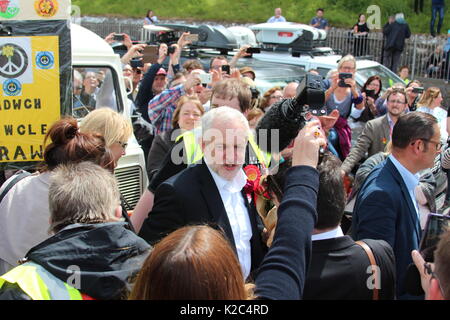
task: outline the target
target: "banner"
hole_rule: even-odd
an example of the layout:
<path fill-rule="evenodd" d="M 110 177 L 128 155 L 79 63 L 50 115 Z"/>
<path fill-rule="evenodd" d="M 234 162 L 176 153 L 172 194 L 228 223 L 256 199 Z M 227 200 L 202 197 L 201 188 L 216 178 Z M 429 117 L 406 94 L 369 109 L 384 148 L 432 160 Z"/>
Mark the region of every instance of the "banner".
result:
<path fill-rule="evenodd" d="M 70 19 L 70 13 L 71 1 L 67 0 L 0 0 L 0 20 L 39 20 L 44 19 L 61 20 Z"/>
<path fill-rule="evenodd" d="M 0 162 L 18 162 L 41 161 L 43 157 L 43 143 L 45 135 L 52 124 L 60 118 L 60 82 L 59 41 L 58 36 L 33 36 L 29 37 L 0 37 L 0 89 L 1 93 L 0 100 Z"/>

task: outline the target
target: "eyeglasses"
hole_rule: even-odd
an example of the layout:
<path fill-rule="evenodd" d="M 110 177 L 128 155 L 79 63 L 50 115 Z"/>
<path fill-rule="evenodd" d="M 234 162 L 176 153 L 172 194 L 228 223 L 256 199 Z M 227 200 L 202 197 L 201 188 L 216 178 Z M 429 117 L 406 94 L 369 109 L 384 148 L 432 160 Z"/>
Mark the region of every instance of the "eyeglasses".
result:
<path fill-rule="evenodd" d="M 273 95 L 272 95 L 271 94 L 270 99 L 275 99 L 280 100 L 284 97 L 280 95 L 281 96 Z"/>
<path fill-rule="evenodd" d="M 438 142 L 428 139 L 419 139 L 424 141 L 426 142 L 435 144 L 436 148 L 436 151 L 442 150 L 441 149 L 443 145 L 443 143 L 442 142 Z"/>
<path fill-rule="evenodd" d="M 128 143 L 120 142 L 122 141 L 117 141 L 117 143 L 121 145 L 121 146 L 125 151 L 126 147 L 127 149 Z"/>
<path fill-rule="evenodd" d="M 406 103 L 405 101 L 395 100 L 388 100 L 388 103 L 395 104 L 395 103 L 398 104 L 406 104 Z"/>

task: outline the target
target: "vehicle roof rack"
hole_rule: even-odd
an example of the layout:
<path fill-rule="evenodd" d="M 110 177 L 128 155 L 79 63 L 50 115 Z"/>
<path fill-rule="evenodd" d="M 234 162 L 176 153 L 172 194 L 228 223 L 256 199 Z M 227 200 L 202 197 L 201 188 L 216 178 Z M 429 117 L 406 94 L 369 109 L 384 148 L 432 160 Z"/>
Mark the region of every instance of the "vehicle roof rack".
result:
<path fill-rule="evenodd" d="M 159 24 L 157 25 L 169 28 L 173 30 L 172 32 L 189 32 L 192 34 L 199 34 L 199 41 L 191 44 L 190 46 L 194 48 L 209 48 L 218 50 L 222 54 L 226 55 L 228 52 L 238 48 L 237 42 L 233 33 L 222 26 L 216 26 L 212 27 L 207 25 L 193 26 L 182 24 Z"/>

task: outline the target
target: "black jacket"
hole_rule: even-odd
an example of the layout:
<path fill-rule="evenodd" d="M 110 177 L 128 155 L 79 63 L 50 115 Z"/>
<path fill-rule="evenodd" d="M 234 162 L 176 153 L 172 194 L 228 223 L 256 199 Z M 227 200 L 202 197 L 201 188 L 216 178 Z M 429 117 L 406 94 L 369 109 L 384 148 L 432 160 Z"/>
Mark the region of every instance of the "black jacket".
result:
<path fill-rule="evenodd" d="M 409 27 L 407 23 L 398 23 L 397 21 L 391 24 L 386 24 L 383 29 L 383 34 L 386 38 L 386 42 L 384 48 L 386 50 L 394 50 L 403 51 L 404 47 L 405 39 L 410 38 L 411 34 Z"/>
<path fill-rule="evenodd" d="M 312 249 L 311 263 L 306 279 L 303 298 L 306 300 L 371 300 L 373 296 L 373 291 L 368 288 L 367 283 L 370 275 L 366 272 L 370 264 L 369 259 L 365 251 L 348 236 L 314 241 L 312 241 Z M 382 300 L 393 300 L 395 296 L 395 260 L 393 251 L 389 244 L 382 240 L 368 240 L 364 240 L 372 250 L 378 267 L 380 268 L 381 287 L 379 291 L 379 298 Z"/>
<path fill-rule="evenodd" d="M 55 235 L 34 247 L 26 255 L 28 261 L 32 261 L 42 266 L 54 276 L 66 283 L 71 275 L 67 271 L 69 266 L 78 266 L 80 271 L 80 292 L 95 299 L 104 300 L 109 300 L 125 298 L 130 289 L 130 285 L 151 250 L 150 246 L 133 232 L 128 229 L 126 223 L 83 224 L 74 224 L 67 227 Z M 5 284 L 0 290 L 0 300 L 30 300 L 29 296 L 24 293 L 17 285 Z"/>
<path fill-rule="evenodd" d="M 152 210 L 144 222 L 139 235 L 151 244 L 155 243 L 173 231 L 186 225 L 207 224 L 216 229 L 223 230 L 234 250 L 236 250 L 233 234 L 229 220 L 219 192 L 206 164 L 202 163 L 191 166 L 159 185 L 155 193 L 155 202 Z M 252 264 L 252 270 L 260 264 L 265 253 L 265 249 L 261 237 L 262 225 L 254 207 L 248 203 L 247 198 L 243 193 L 244 202 L 247 206 L 253 235 L 250 241 L 251 246 Z"/>

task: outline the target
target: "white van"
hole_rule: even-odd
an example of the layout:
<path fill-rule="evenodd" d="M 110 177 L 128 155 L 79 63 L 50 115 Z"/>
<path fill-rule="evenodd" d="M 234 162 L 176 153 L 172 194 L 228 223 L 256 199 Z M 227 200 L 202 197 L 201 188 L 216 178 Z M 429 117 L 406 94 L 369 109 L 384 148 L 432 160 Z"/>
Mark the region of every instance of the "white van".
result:
<path fill-rule="evenodd" d="M 110 107 L 121 113 L 131 121 L 131 105 L 127 98 L 127 94 L 122 73 L 122 67 L 119 55 L 115 54 L 111 46 L 103 39 L 96 34 L 87 29 L 76 24 L 71 24 L 71 31 L 72 61 L 73 70 L 84 74 L 91 72 L 104 77 L 102 88 L 103 92 L 97 92 L 95 105 L 91 105 L 85 106 L 76 98 L 74 98 L 74 116 L 80 119 L 81 117 L 97 107 Z M 147 176 L 145 168 L 145 164 L 144 153 L 133 134 L 128 143 L 126 151 L 126 155 L 121 158 L 115 171 L 121 193 L 130 207 L 134 208 L 147 185 Z M 74 96 L 77 89 L 74 85 L 73 90 Z"/>

